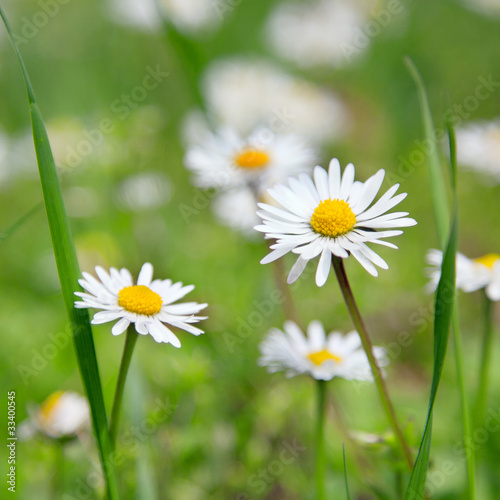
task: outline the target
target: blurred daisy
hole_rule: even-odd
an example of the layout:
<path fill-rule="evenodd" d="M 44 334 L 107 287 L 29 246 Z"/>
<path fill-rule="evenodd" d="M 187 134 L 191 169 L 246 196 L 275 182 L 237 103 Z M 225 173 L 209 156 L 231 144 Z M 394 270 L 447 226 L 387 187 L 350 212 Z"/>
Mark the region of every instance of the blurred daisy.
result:
<path fill-rule="evenodd" d="M 262 60 L 228 59 L 214 62 L 208 69 L 203 79 L 203 89 L 208 110 L 217 123 L 223 123 L 244 137 L 260 126 L 266 126 L 275 133 L 286 134 L 296 134 L 313 143 L 331 142 L 343 136 L 350 126 L 350 115 L 346 107 L 336 94 L 302 79 L 293 77 Z"/>
<path fill-rule="evenodd" d="M 464 5 L 473 10 L 486 16 L 500 16 L 500 2 L 497 0 L 463 0 Z"/>
<path fill-rule="evenodd" d="M 52 394 L 44 401 L 40 407 L 33 408 L 28 411 L 30 418 L 20 424 L 19 432 L 21 439 L 28 439 L 38 432 L 55 439 L 74 437 L 82 432 L 90 429 L 90 419 L 89 406 L 86 398 L 74 392 L 67 392 L 57 391 Z"/>
<path fill-rule="evenodd" d="M 269 129 L 261 128 L 254 131 L 250 136 L 243 138 L 228 128 L 220 130 L 216 135 L 208 133 L 202 143 L 190 145 L 185 157 L 185 166 L 196 174 L 195 184 L 204 188 L 210 188 L 214 187 L 222 190 L 242 186 L 252 186 L 258 194 L 265 188 L 283 179 L 288 175 L 292 175 L 309 170 L 311 164 L 315 158 L 314 152 L 298 137 L 291 135 L 275 135 Z"/>
<path fill-rule="evenodd" d="M 476 291 L 484 288 L 487 296 L 491 300 L 496 301 L 500 300 L 500 254 L 488 254 L 475 259 L 470 259 L 460 253 L 457 253 L 456 260 L 456 288 L 467 293 Z M 441 274 L 441 270 L 443 255 L 440 250 L 430 249 L 427 254 L 426 261 L 431 267 L 427 269 L 427 274 L 430 280 L 427 286 L 427 291 L 431 293 L 436 290 Z"/>
<path fill-rule="evenodd" d="M 373 277 L 378 275 L 375 265 L 388 270 L 388 264 L 366 244 L 371 243 L 397 248 L 391 243 L 384 241 L 385 238 L 400 235 L 402 231 L 392 229 L 416 225 L 416 221 L 407 217 L 407 212 L 386 213 L 406 197 L 406 192 L 394 196 L 400 184 L 393 185 L 376 203 L 372 204 L 383 182 L 385 171 L 381 169 L 364 183 L 354 180 L 355 170 L 352 164 L 348 164 L 342 176 L 339 161 L 334 158 L 330 163 L 329 173 L 319 166 L 314 169 L 314 183 L 308 175 L 302 174 L 297 178 L 289 178 L 288 183 L 289 187 L 282 185 L 275 186 L 267 191 L 284 208 L 279 208 L 261 203 L 258 214 L 263 220 L 263 224 L 254 228 L 266 234 L 266 238 L 272 238 L 278 241 L 271 246 L 272 251 L 260 263 L 265 264 L 273 261 L 290 252 L 300 255 L 287 278 L 289 283 L 296 281 L 306 267 L 308 261 L 320 255 L 319 263 L 316 274 L 316 285 L 323 286 L 328 277 L 333 256 L 346 258 L 352 255 Z"/>
<path fill-rule="evenodd" d="M 210 31 L 217 27 L 222 19 L 225 9 L 218 9 L 217 1 L 211 0 L 157 0 L 160 9 L 165 17 L 169 20 L 180 30 L 186 33 L 191 34 L 200 31 Z"/>
<path fill-rule="evenodd" d="M 156 0 L 107 0 L 107 6 L 108 12 L 112 20 L 119 24 L 135 27 L 141 30 L 154 31 L 161 27 L 161 19 L 156 4 Z"/>
<path fill-rule="evenodd" d="M 472 123 L 456 129 L 457 155 L 458 163 L 484 174 L 491 176 L 496 182 L 500 182 L 500 120 L 495 121 Z"/>
<path fill-rule="evenodd" d="M 129 270 L 111 268 L 109 274 L 98 265 L 95 269 L 100 281 L 87 273 L 82 273 L 84 279 L 80 279 L 79 283 L 89 293 L 74 292 L 84 300 L 75 302 L 75 307 L 102 309 L 93 316 L 92 324 L 99 324 L 117 320 L 111 331 L 113 335 L 119 335 L 125 331 L 131 323 L 135 323 L 135 328 L 138 333 L 143 335 L 150 334 L 156 342 L 170 343 L 176 347 L 180 347 L 181 343 L 177 337 L 165 324 L 184 330 L 195 335 L 205 333 L 200 329 L 191 325 L 207 318 L 195 315 L 208 305 L 193 302 L 173 304 L 194 289 L 194 285 L 184 286 L 180 282 L 174 283 L 170 280 L 152 280 L 153 274 L 153 266 L 149 263 L 145 263 L 140 272 L 135 286 Z"/>
<path fill-rule="evenodd" d="M 260 345 L 261 357 L 258 365 L 267 367 L 269 372 L 284 371 L 288 377 L 306 373 L 319 380 L 330 380 L 335 377 L 339 377 L 350 380 L 372 381 L 373 377 L 367 357 L 361 346 L 361 341 L 357 331 L 352 331 L 346 335 L 336 332 L 332 332 L 327 336 L 322 324 L 318 321 L 314 321 L 309 324 L 306 336 L 294 322 L 288 320 L 284 325 L 284 331 L 275 328 L 271 329 Z M 379 366 L 386 366 L 388 362 L 384 348 L 374 347 L 373 352 Z"/>
<path fill-rule="evenodd" d="M 120 183 L 115 190 L 114 197 L 115 202 L 119 208 L 136 212 L 154 209 L 166 204 L 170 198 L 172 189 L 170 180 L 166 175 L 154 172 L 150 172 L 131 175 Z"/>
<path fill-rule="evenodd" d="M 269 19 L 267 27 L 268 38 L 275 52 L 282 57 L 292 61 L 303 67 L 324 65 L 331 66 L 340 66 L 347 63 L 354 56 L 361 54 L 369 44 L 366 36 L 366 43 L 360 44 L 356 42 L 360 35 L 361 29 L 368 20 L 369 10 L 375 2 L 355 2 L 351 0 L 321 0 L 307 3 L 286 2 L 282 3 L 275 8 Z"/>

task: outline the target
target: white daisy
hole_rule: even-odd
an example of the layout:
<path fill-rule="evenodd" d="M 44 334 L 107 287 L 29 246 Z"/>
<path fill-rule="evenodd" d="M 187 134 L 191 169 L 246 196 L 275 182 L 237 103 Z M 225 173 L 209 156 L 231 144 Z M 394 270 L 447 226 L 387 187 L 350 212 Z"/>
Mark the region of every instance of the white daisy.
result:
<path fill-rule="evenodd" d="M 156 342 L 170 343 L 177 348 L 181 346 L 179 339 L 165 324 L 184 330 L 195 335 L 205 333 L 200 329 L 191 325 L 207 317 L 195 316 L 208 305 L 193 302 L 177 304 L 172 304 L 194 289 L 194 285 L 184 286 L 180 282 L 174 283 L 170 280 L 152 280 L 153 274 L 153 266 L 149 263 L 145 263 L 140 272 L 135 286 L 129 270 L 111 268 L 109 274 L 98 265 L 95 269 L 100 281 L 87 273 L 82 273 L 84 279 L 80 279 L 79 283 L 89 293 L 75 292 L 83 301 L 75 303 L 75 307 L 102 309 L 93 316 L 92 324 L 99 324 L 117 320 L 111 331 L 113 335 L 119 335 L 125 331 L 131 323 L 135 323 L 135 328 L 138 333 L 143 335 L 150 334 Z"/>
<path fill-rule="evenodd" d="M 49 396 L 40 406 L 29 410 L 30 418 L 20 424 L 19 432 L 21 439 L 28 439 L 38 432 L 55 439 L 72 437 L 90 429 L 90 415 L 88 402 L 86 398 L 74 392 L 69 392 L 57 391 Z"/>
<path fill-rule="evenodd" d="M 361 44 L 355 42 L 360 36 L 361 30 L 368 20 L 369 11 L 374 2 L 370 1 L 363 2 L 354 2 L 350 0 L 322 0 L 308 3 L 286 2 L 279 4 L 271 14 L 267 27 L 268 37 L 273 48 L 278 55 L 294 62 L 303 67 L 323 65 L 339 67 L 350 61 L 352 55 L 360 55 L 369 45 L 369 37 L 365 37 L 366 42 Z"/>
<path fill-rule="evenodd" d="M 335 93 L 328 89 L 320 87 L 303 79 L 293 77 L 270 63 L 262 60 L 232 58 L 216 61 L 209 66 L 203 78 L 203 92 L 208 110 L 216 123 L 225 124 L 242 135 L 249 135 L 255 128 L 264 125 L 276 133 L 285 134 L 297 134 L 314 144 L 332 142 L 343 136 L 348 131 L 351 121 L 351 116 L 346 106 Z"/>
<path fill-rule="evenodd" d="M 265 128 L 259 128 L 247 137 L 243 138 L 228 128 L 220 130 L 218 134 L 207 133 L 204 140 L 199 144 L 193 144 L 189 146 L 184 160 L 186 167 L 196 174 L 195 184 L 204 188 L 210 188 L 214 187 L 220 190 L 244 186 L 252 186 L 258 194 L 265 188 L 283 179 L 288 175 L 293 175 L 310 170 L 310 166 L 315 158 L 314 152 L 298 137 L 291 135 L 277 135 Z"/>
<path fill-rule="evenodd" d="M 494 179 L 497 183 L 500 182 L 500 120 L 495 121 L 471 123 L 457 129 L 456 133 L 457 149 L 457 159 L 459 164 L 471 169 L 487 175 Z"/>
<path fill-rule="evenodd" d="M 216 0 L 157 0 L 160 10 L 165 17 L 174 24 L 180 30 L 188 34 L 190 34 L 201 31 L 208 31 L 212 30 L 218 26 L 222 20 L 227 9 L 224 9 L 224 2 L 220 0 L 221 5 L 220 8 Z"/>
<path fill-rule="evenodd" d="M 468 8 L 488 17 L 495 16 L 500 16 L 500 3 L 496 0 L 463 0 L 463 2 Z"/>
<path fill-rule="evenodd" d="M 116 23 L 137 28 L 141 30 L 150 31 L 155 31 L 161 29 L 161 19 L 156 4 L 156 0 L 107 0 L 106 8 L 111 19 Z"/>
<path fill-rule="evenodd" d="M 456 288 L 467 293 L 476 291 L 484 288 L 487 295 L 490 300 L 496 301 L 500 300 L 500 255 L 492 253 L 475 259 L 470 259 L 461 253 L 457 253 L 456 258 Z M 427 254 L 426 259 L 427 263 L 433 267 L 427 268 L 427 274 L 430 280 L 427 286 L 427 291 L 431 293 L 436 290 L 441 274 L 441 270 L 443 255 L 440 250 L 431 249 Z"/>
<path fill-rule="evenodd" d="M 302 174 L 297 178 L 288 178 L 288 186 L 277 185 L 267 191 L 284 209 L 261 203 L 258 214 L 263 220 L 263 224 L 254 228 L 266 234 L 266 238 L 272 238 L 278 241 L 271 246 L 272 251 L 260 263 L 265 264 L 273 261 L 290 252 L 300 255 L 288 276 L 288 282 L 292 283 L 301 275 L 308 261 L 320 255 L 319 263 L 316 274 L 316 284 L 321 287 L 327 281 L 333 256 L 346 258 L 351 254 L 373 277 L 378 275 L 375 265 L 388 270 L 388 264 L 365 243 L 372 243 L 397 248 L 393 243 L 384 242 L 385 238 L 400 235 L 402 231 L 392 229 L 416 225 L 416 221 L 407 217 L 407 212 L 386 213 L 406 197 L 406 193 L 395 195 L 399 184 L 393 186 L 375 203 L 371 206 L 383 182 L 385 171 L 381 169 L 364 183 L 354 180 L 355 170 L 352 164 L 347 165 L 342 176 L 339 161 L 334 158 L 330 163 L 329 173 L 318 165 L 314 170 L 314 183 L 308 175 Z"/>
<path fill-rule="evenodd" d="M 367 357 L 361 346 L 361 341 L 359 335 L 356 331 L 352 331 L 345 336 L 337 332 L 331 332 L 327 337 L 322 324 L 318 321 L 313 321 L 309 324 L 306 337 L 299 327 L 291 320 L 284 323 L 284 332 L 276 328 L 271 329 L 260 345 L 261 357 L 258 365 L 267 367 L 269 372 L 284 371 L 288 377 L 306 373 L 319 380 L 330 380 L 335 377 L 341 377 L 348 380 L 372 381 L 373 377 Z M 379 366 L 384 366 L 388 364 L 385 349 L 378 347 L 374 347 L 373 352 Z"/>

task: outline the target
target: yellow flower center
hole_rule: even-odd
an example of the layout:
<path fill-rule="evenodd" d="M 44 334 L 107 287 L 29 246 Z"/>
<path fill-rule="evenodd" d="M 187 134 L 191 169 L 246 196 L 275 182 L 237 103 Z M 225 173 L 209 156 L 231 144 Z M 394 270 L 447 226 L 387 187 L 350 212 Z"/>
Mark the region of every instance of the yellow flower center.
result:
<path fill-rule="evenodd" d="M 163 302 L 161 296 L 144 285 L 128 286 L 120 290 L 118 303 L 122 307 L 131 312 L 144 315 L 152 315 L 160 312 Z"/>
<path fill-rule="evenodd" d="M 500 259 L 500 254 L 490 253 L 474 260 L 475 262 L 483 265 L 492 270 L 493 266 L 498 259 Z"/>
<path fill-rule="evenodd" d="M 324 349 L 317 352 L 311 353 L 307 356 L 315 365 L 319 366 L 325 362 L 331 360 L 335 361 L 336 363 L 340 363 L 343 359 L 335 355 Z"/>
<path fill-rule="evenodd" d="M 235 163 L 240 167 L 246 169 L 257 169 L 262 168 L 268 165 L 270 158 L 268 153 L 264 151 L 252 148 L 247 148 L 240 152 L 235 158 Z"/>
<path fill-rule="evenodd" d="M 40 415 L 43 420 L 47 420 L 49 419 L 54 408 L 63 394 L 63 391 L 56 391 L 48 397 L 40 407 Z"/>
<path fill-rule="evenodd" d="M 320 202 L 314 211 L 310 223 L 314 231 L 328 237 L 335 237 L 343 235 L 351 231 L 356 222 L 356 218 L 349 204 L 343 200 L 335 199 L 328 199 Z"/>

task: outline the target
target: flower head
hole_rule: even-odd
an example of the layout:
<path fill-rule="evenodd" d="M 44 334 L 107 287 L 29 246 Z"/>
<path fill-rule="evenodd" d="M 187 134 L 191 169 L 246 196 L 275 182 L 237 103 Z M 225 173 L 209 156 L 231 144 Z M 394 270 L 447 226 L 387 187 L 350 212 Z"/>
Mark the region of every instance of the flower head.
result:
<path fill-rule="evenodd" d="M 93 316 L 92 324 L 99 324 L 117 320 L 111 331 L 113 335 L 118 335 L 124 332 L 131 323 L 135 323 L 135 328 L 138 333 L 143 335 L 150 334 L 156 342 L 170 343 L 177 348 L 181 346 L 179 339 L 166 324 L 186 331 L 195 335 L 199 335 L 205 332 L 191 325 L 207 317 L 195 316 L 208 305 L 192 302 L 173 304 L 194 289 L 194 285 L 184 286 L 180 282 L 174 283 L 170 280 L 152 280 L 153 274 L 153 266 L 149 263 L 144 263 L 138 277 L 137 284 L 133 283 L 132 276 L 128 270 L 111 268 L 109 274 L 98 265 L 95 269 L 100 281 L 87 273 L 82 273 L 84 279 L 80 279 L 79 283 L 89 293 L 75 292 L 83 300 L 75 302 L 75 307 L 102 309 Z"/>
<path fill-rule="evenodd" d="M 500 119 L 495 120 L 497 121 L 471 123 L 457 129 L 456 135 L 457 139 L 457 159 L 459 163 L 470 169 L 483 174 L 497 183 L 500 182 Z"/>
<path fill-rule="evenodd" d="M 275 328 L 271 329 L 260 345 L 261 357 L 258 364 L 267 367 L 269 372 L 285 371 L 288 377 L 306 373 L 319 380 L 330 380 L 335 377 L 340 377 L 349 380 L 357 380 L 372 381 L 373 378 L 368 360 L 365 353 L 361 347 L 361 341 L 359 335 L 356 331 L 352 331 L 346 335 L 336 332 L 332 332 L 327 336 L 322 324 L 318 321 L 314 321 L 309 324 L 306 337 L 294 322 L 288 320 L 284 325 L 284 331 Z M 384 348 L 374 347 L 374 354 L 380 367 L 388 364 Z"/>
<path fill-rule="evenodd" d="M 284 208 L 279 208 L 261 203 L 258 214 L 263 220 L 263 224 L 254 228 L 266 234 L 266 238 L 273 238 L 277 240 L 271 247 L 272 251 L 260 263 L 265 264 L 273 261 L 290 252 L 300 255 L 288 276 L 288 282 L 292 283 L 300 276 L 309 260 L 320 256 L 316 277 L 316 285 L 323 286 L 329 274 L 332 256 L 346 258 L 351 255 L 373 276 L 377 276 L 376 265 L 384 269 L 388 268 L 387 263 L 366 244 L 371 243 L 397 248 L 393 243 L 386 242 L 385 238 L 403 234 L 398 228 L 416 225 L 415 220 L 407 217 L 407 212 L 386 213 L 406 197 L 406 193 L 395 195 L 400 184 L 394 185 L 382 195 L 378 201 L 372 204 L 382 184 L 385 174 L 384 170 L 380 170 L 364 183 L 354 180 L 354 165 L 348 164 L 342 176 L 339 161 L 334 158 L 330 163 L 329 173 L 319 166 L 314 169 L 314 182 L 308 175 L 302 174 L 297 178 L 289 178 L 287 186 L 277 185 L 267 191 Z"/>
<path fill-rule="evenodd" d="M 20 432 L 23 439 L 31 437 L 34 433 L 39 432 L 51 438 L 58 439 L 72 437 L 90 428 L 90 417 L 89 406 L 86 398 L 74 392 L 68 392 L 58 391 L 53 393 L 43 402 L 41 406 L 29 411 L 30 415 L 29 419 L 21 423 Z"/>
<path fill-rule="evenodd" d="M 487 295 L 490 300 L 496 301 L 500 300 L 500 255 L 492 253 L 475 259 L 470 259 L 461 253 L 457 253 L 456 260 L 456 288 L 467 293 L 476 291 L 484 288 Z M 427 268 L 427 274 L 430 280 L 427 286 L 427 290 L 430 294 L 435 290 L 440 279 L 443 256 L 442 251 L 431 249 L 427 254 L 426 258 L 427 262 L 431 267 Z"/>

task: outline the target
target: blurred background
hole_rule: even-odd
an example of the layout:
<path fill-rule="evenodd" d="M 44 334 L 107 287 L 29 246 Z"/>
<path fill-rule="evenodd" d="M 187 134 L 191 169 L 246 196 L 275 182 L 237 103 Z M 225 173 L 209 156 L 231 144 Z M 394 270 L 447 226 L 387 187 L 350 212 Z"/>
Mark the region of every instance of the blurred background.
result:
<path fill-rule="evenodd" d="M 459 142 L 460 251 L 472 258 L 500 250 L 499 214 L 500 175 L 500 4 L 497 0 L 381 1 L 154 0 L 3 0 L 2 5 L 8 15 L 46 121 L 82 271 L 93 272 L 95 265 L 126 267 L 136 274 L 145 260 L 155 264 L 155 276 L 197 285 L 191 300 L 210 303 L 202 337 L 181 333 L 182 349 L 156 344 L 149 335 L 138 342 L 127 387 L 118 467 L 124 499 L 313 499 L 314 383 L 306 377 L 287 379 L 257 366 L 259 341 L 270 327 L 281 327 L 285 318 L 276 297 L 272 268 L 258 263 L 268 251 L 262 238 L 213 210 L 218 192 L 194 188 L 182 157 L 205 126 L 230 126 L 243 135 L 260 125 L 303 135 L 316 150 L 318 164 L 325 166 L 334 155 L 344 165 L 353 161 L 359 181 L 384 168 L 387 172 L 386 189 L 397 181 L 409 196 L 400 206 L 419 222 L 394 241 L 400 250 L 380 249 L 390 268 L 373 279 L 354 260 L 346 263 L 354 291 L 374 342 L 389 349 L 388 384 L 399 414 L 414 445 L 418 445 L 425 418 L 432 371 L 432 296 L 425 294 L 425 253 L 438 245 L 432 211 L 420 113 L 415 86 L 402 59 L 411 55 L 425 80 L 437 127 L 443 129 L 443 112 L 452 117 Z M 16 390 L 17 423 L 28 417 L 27 409 L 58 390 L 82 391 L 63 306 L 39 184 L 24 86 L 17 60 L 2 28 L 0 32 L 0 280 L 1 394 Z M 352 498 L 398 498 L 401 481 L 374 386 L 335 380 L 329 384 L 332 399 L 327 428 L 328 490 L 343 499 L 342 444 L 344 440 Z M 98 498 L 84 484 L 103 488 L 93 464 L 98 460 L 90 438 L 65 444 L 62 474 L 59 444 L 44 436 L 33 436 L 17 445 L 18 498 Z M 435 411 L 430 487 L 436 499 L 458 499 L 466 481 L 455 365 L 449 355 Z M 327 330 L 351 331 L 351 324 L 333 276 L 321 290 L 314 285 L 313 263 L 306 277 L 291 288 L 304 323 L 320 318 Z M 483 301 L 480 292 L 460 296 L 469 395 L 472 400 L 477 386 Z M 479 499 L 495 498 L 500 482 L 496 465 L 500 448 L 500 432 L 477 433 Z M 110 325 L 98 325 L 94 334 L 106 402 L 111 404 L 124 338 L 110 335 Z M 500 342 L 496 338 L 488 410 L 500 417 Z M 298 450 L 291 464 L 281 461 L 283 449 L 296 445 Z M 352 430 L 365 433 L 348 440 L 340 422 Z"/>

